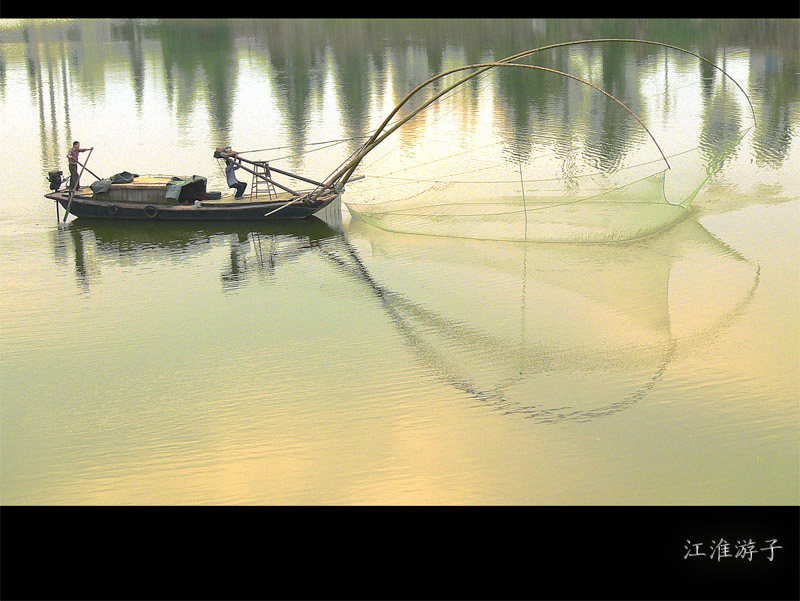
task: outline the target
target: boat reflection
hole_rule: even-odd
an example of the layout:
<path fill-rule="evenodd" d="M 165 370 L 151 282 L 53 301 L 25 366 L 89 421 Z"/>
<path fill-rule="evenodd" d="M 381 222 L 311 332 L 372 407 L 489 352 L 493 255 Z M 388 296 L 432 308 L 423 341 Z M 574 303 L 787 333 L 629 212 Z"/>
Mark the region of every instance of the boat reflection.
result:
<path fill-rule="evenodd" d="M 271 277 L 278 262 L 290 262 L 303 254 L 326 238 L 341 235 L 341 229 L 315 218 L 289 223 L 279 222 L 258 224 L 229 222 L 212 223 L 200 225 L 188 223 L 147 223 L 147 227 L 139 227 L 124 223 L 104 220 L 76 220 L 53 232 L 54 252 L 60 263 L 65 261 L 72 251 L 77 282 L 84 291 L 89 291 L 91 285 L 99 276 L 103 263 L 109 263 L 128 266 L 154 261 L 183 261 L 200 256 L 218 247 L 227 245 L 230 250 L 229 260 L 220 266 L 220 278 L 223 290 L 232 290 L 242 286 L 257 275 Z"/>

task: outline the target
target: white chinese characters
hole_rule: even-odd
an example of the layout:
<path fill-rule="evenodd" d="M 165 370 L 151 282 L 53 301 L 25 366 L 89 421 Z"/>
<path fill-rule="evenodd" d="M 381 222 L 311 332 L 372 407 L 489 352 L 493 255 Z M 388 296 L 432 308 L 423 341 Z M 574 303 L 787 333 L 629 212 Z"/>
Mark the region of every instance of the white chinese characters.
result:
<path fill-rule="evenodd" d="M 687 551 L 682 558 L 686 559 L 693 557 L 704 557 L 719 562 L 725 559 L 745 559 L 752 562 L 754 554 L 768 551 L 767 558 L 771 563 L 775 556 L 775 550 L 784 548 L 777 544 L 777 539 L 769 539 L 764 542 L 767 546 L 757 548 L 757 543 L 750 539 L 737 541 L 733 545 L 723 538 L 717 539 L 713 539 L 706 549 L 708 553 L 702 551 L 703 543 L 692 543 L 688 538 L 683 548 Z"/>

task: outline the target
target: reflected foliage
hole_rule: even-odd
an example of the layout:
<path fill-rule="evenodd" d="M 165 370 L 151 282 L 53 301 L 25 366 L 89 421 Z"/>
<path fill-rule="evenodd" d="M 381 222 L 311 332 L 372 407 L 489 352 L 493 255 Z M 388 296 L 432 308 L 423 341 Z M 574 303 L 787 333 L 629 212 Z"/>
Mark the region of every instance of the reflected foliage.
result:
<path fill-rule="evenodd" d="M 758 110 L 755 151 L 759 164 L 780 167 L 796 132 L 793 104 L 799 100 L 800 26 L 797 21 L 741 20 L 437 20 L 165 20 L 147 21 L 31 21 L 0 29 L 0 96 L 4 93 L 6 72 L 11 59 L 1 46 L 22 42 L 31 101 L 41 107 L 62 87 L 67 125 L 70 104 L 91 98 L 103 89 L 112 62 L 120 58 L 113 45 L 122 44 L 134 102 L 139 109 L 149 80 L 162 90 L 180 115 L 188 115 L 204 102 L 215 137 L 226 141 L 231 133 L 239 61 L 245 53 L 268 66 L 281 97 L 279 109 L 284 115 L 290 145 L 299 153 L 309 141 L 309 109 L 314 103 L 329 102 L 323 95 L 327 80 L 332 77 L 345 129 L 351 134 L 365 134 L 376 125 L 369 116 L 379 82 L 390 82 L 397 100 L 423 80 L 451 66 L 484 60 L 496 60 L 521 50 L 559 41 L 607 37 L 653 39 L 689 49 L 725 66 L 727 48 L 748 49 L 747 90 Z M 571 84 L 540 73 L 507 70 L 497 75 L 497 92 L 516 124 L 508 132 L 508 148 L 517 161 L 526 159 L 525 133 L 536 132 L 537 113 L 559 106 L 564 113 L 564 123 L 581 122 L 569 117 L 574 108 L 564 90 Z M 599 73 L 586 73 L 595 84 L 620 98 L 638 115 L 645 97 L 636 68 L 663 50 L 610 44 L 540 57 L 536 64 L 565 69 L 578 52 L 587 65 L 601 65 Z M 589 111 L 596 124 L 587 141 L 587 152 L 597 160 L 599 169 L 614 169 L 621 161 L 626 148 L 639 134 L 620 109 L 604 101 Z M 704 93 L 703 140 L 717 140 L 740 130 L 743 116 L 726 104 L 734 92 L 719 73 L 702 62 L 695 62 Z M 41 113 L 43 145 L 59 157 L 65 150 L 48 127 L 54 116 Z M 720 164 L 725 162 L 729 147 L 711 161 Z M 163 64 L 163 75 L 151 67 L 157 57 Z M 681 69 L 681 59 L 675 59 L 674 69 Z"/>

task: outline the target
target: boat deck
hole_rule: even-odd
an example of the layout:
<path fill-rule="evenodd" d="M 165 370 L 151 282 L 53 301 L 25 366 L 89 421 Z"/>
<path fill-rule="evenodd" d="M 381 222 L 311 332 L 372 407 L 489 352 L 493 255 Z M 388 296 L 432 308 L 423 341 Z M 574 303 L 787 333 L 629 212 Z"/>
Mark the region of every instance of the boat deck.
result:
<path fill-rule="evenodd" d="M 203 205 L 219 205 L 242 204 L 274 202 L 287 202 L 297 197 L 287 192 L 269 194 L 263 193 L 256 195 L 251 195 L 246 191 L 241 199 L 235 199 L 235 192 L 225 193 L 218 199 L 207 199 L 200 201 Z M 140 176 L 132 183 L 112 185 L 112 189 L 122 185 L 128 189 L 137 188 L 143 189 L 169 181 L 169 177 L 157 176 Z M 88 199 L 94 199 L 94 194 L 90 186 L 80 186 L 74 195 L 75 198 Z M 69 190 L 63 190 L 58 192 L 66 198 Z M 300 196 L 309 191 L 300 191 Z M 140 201 L 135 204 L 144 204 Z"/>
<path fill-rule="evenodd" d="M 235 193 L 225 194 L 220 199 L 208 199 L 200 201 L 204 205 L 229 204 L 276 202 L 287 202 L 297 197 L 287 192 L 282 192 L 278 194 L 269 194 L 251 195 L 246 192 L 240 199 L 235 199 Z"/>

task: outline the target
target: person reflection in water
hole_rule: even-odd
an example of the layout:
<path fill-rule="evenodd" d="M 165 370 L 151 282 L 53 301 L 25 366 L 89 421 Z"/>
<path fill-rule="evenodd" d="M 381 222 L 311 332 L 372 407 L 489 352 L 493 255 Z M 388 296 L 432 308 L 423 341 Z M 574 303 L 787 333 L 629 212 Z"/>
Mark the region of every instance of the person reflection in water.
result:
<path fill-rule="evenodd" d="M 93 147 L 87 148 L 80 148 L 80 145 L 78 141 L 74 141 L 71 148 L 68 153 L 67 156 L 69 162 L 70 180 L 70 189 L 77 190 L 80 186 L 78 168 L 79 162 L 78 164 L 79 153 L 88 151 L 93 149 Z"/>
<path fill-rule="evenodd" d="M 235 175 L 234 171 L 240 167 L 239 163 L 230 158 L 226 158 L 226 168 L 225 170 L 227 178 L 227 182 L 230 188 L 235 188 L 236 192 L 235 199 L 241 199 L 246 188 L 247 184 L 238 180 Z M 238 159 L 238 155 L 236 155 Z"/>

